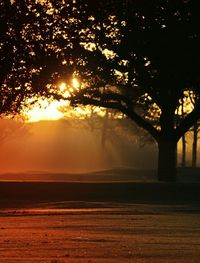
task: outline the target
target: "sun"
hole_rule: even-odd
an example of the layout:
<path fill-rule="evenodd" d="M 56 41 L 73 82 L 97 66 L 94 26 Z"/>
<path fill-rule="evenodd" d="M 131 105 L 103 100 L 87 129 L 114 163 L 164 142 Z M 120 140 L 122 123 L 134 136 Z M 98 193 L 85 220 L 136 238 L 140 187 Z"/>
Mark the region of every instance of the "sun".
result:
<path fill-rule="evenodd" d="M 67 104 L 66 102 L 53 101 L 49 103 L 47 100 L 39 100 L 38 103 L 39 104 L 35 106 L 26 113 L 25 114 L 27 118 L 28 122 L 36 122 L 44 120 L 57 120 L 62 118 L 63 117 L 63 113 L 59 111 L 59 107 L 63 106 Z"/>
<path fill-rule="evenodd" d="M 80 88 L 80 83 L 77 78 L 73 78 L 72 80 L 72 84 L 73 88 L 78 89 Z"/>
<path fill-rule="evenodd" d="M 64 117 L 64 113 L 62 113 L 59 109 L 62 107 L 69 105 L 69 102 L 64 100 L 59 101 L 55 100 L 49 102 L 47 99 L 39 99 L 35 105 L 31 108 L 25 111 L 25 116 L 28 122 L 36 122 L 46 120 L 58 120 Z M 74 91 L 74 89 L 78 90 L 80 86 L 80 85 L 79 81 L 75 78 L 73 78 L 71 82 L 70 88 L 66 86 L 68 85 L 64 82 L 62 82 L 58 85 L 59 91 L 66 98 L 70 96 L 70 93 Z"/>

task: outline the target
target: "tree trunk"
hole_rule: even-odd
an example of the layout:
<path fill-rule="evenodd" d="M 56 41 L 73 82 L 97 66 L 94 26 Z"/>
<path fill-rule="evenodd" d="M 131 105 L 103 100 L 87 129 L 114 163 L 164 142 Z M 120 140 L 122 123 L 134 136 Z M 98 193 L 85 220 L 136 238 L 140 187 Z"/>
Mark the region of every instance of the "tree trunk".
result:
<path fill-rule="evenodd" d="M 184 133 L 181 139 L 182 139 L 182 151 L 181 166 L 183 169 L 186 165 L 186 137 Z M 184 109 L 184 98 L 182 98 L 181 107 L 181 120 L 183 120 L 185 116 Z"/>
<path fill-rule="evenodd" d="M 196 123 L 193 128 L 193 139 L 192 154 L 192 167 L 196 167 L 197 163 L 197 151 L 198 135 L 198 124 Z"/>
<path fill-rule="evenodd" d="M 167 140 L 160 140 L 158 143 L 158 180 L 161 181 L 166 181 L 171 182 L 176 181 L 176 149 L 177 143 L 173 141 Z"/>
<path fill-rule="evenodd" d="M 182 152 L 181 167 L 183 167 L 183 169 L 186 165 L 186 142 L 185 133 L 182 137 Z"/>

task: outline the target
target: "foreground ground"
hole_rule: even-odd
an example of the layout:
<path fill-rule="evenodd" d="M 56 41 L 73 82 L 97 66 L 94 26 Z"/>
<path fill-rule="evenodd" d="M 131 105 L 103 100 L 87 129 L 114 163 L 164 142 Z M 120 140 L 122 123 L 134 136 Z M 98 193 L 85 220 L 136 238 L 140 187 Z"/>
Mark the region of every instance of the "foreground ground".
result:
<path fill-rule="evenodd" d="M 107 182 L 103 180 L 99 182 L 92 181 L 72 182 L 66 181 L 54 182 L 50 180 L 37 182 L 36 178 L 32 181 L 23 180 L 20 182 L 16 180 L 0 182 L 0 263 L 105 263 L 200 263 L 200 183 L 196 182 L 160 183 L 154 181 L 146 182 L 133 182 L 123 181 Z"/>
<path fill-rule="evenodd" d="M 200 257 L 200 207 L 197 205 L 169 205 L 143 204 L 100 202 L 53 202 L 32 204 L 25 207 L 11 208 L 2 208 L 0 214 L 0 263 L 13 263 L 18 262 L 22 263 L 39 262 L 59 263 L 63 262 L 70 263 L 124 263 L 128 262 L 139 263 L 162 263 L 166 262 L 199 263 Z"/>

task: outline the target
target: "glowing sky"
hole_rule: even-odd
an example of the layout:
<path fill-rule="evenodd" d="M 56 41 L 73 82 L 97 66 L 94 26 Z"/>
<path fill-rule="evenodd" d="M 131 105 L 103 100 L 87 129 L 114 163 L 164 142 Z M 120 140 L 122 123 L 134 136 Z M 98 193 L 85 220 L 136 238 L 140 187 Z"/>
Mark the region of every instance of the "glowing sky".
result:
<path fill-rule="evenodd" d="M 64 115 L 64 113 L 59 109 L 62 107 L 68 106 L 69 102 L 63 100 L 59 101 L 54 100 L 50 102 L 47 100 L 39 99 L 36 105 L 35 105 L 31 108 L 25 111 L 25 115 L 27 119 L 28 122 L 35 122 L 45 120 L 56 120 L 61 119 Z M 66 83 L 62 82 L 60 84 L 58 87 L 59 88 L 59 92 L 66 97 L 70 96 L 70 92 L 73 92 L 73 89 L 79 89 L 80 85 L 79 81 L 75 78 L 73 78 L 71 82 L 71 88 L 67 87 Z M 76 112 L 80 112 L 81 111 L 77 108 Z"/>
<path fill-rule="evenodd" d="M 50 103 L 47 101 L 43 101 L 41 100 L 40 102 L 41 106 L 37 105 L 32 108 L 32 109 L 27 111 L 24 115 L 28 118 L 28 122 L 35 122 L 43 120 L 57 120 L 62 118 L 64 114 L 59 110 L 59 107 L 61 107 L 68 104 L 66 103 L 68 102 L 60 101 L 62 102 L 54 101 L 50 102 Z"/>

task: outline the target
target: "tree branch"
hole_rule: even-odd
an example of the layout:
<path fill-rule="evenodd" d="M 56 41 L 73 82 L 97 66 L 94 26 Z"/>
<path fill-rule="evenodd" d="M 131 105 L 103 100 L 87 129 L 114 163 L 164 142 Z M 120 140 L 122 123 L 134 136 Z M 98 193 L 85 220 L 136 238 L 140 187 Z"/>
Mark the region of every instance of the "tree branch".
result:
<path fill-rule="evenodd" d="M 115 109 L 121 112 L 131 119 L 132 120 L 139 126 L 150 133 L 153 138 L 157 141 L 159 138 L 159 133 L 150 123 L 145 120 L 132 109 L 131 105 L 127 107 L 123 106 L 121 102 L 114 100 L 116 101 L 106 101 L 101 98 L 102 99 L 96 99 L 83 96 L 84 97 L 78 98 L 78 100 L 74 97 L 69 98 L 69 100 L 73 103 L 77 103 L 78 105 L 80 100 L 80 104 L 85 105 L 91 105 L 108 108 Z"/>
<path fill-rule="evenodd" d="M 178 141 L 189 129 L 193 126 L 195 122 L 197 122 L 200 117 L 200 101 L 199 99 L 193 111 L 187 115 L 176 129 L 175 132 L 176 140 Z"/>
<path fill-rule="evenodd" d="M 129 109 L 126 109 L 122 112 L 125 114 L 131 119 L 139 126 L 150 133 L 153 138 L 157 141 L 159 140 L 160 136 L 160 135 L 159 131 L 155 128 L 154 127 L 154 126 L 144 119 L 131 108 L 127 108 Z"/>

